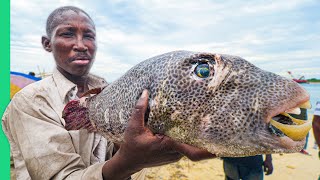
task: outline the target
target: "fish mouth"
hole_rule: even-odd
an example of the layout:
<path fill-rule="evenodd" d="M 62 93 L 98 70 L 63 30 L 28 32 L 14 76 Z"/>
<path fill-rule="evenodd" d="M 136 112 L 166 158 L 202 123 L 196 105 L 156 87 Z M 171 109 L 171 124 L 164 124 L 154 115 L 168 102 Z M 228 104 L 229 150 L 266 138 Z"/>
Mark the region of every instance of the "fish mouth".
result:
<path fill-rule="evenodd" d="M 292 140 L 295 141 L 300 141 L 304 139 L 311 128 L 312 126 L 312 120 L 304 120 L 298 119 L 293 117 L 292 114 L 300 114 L 301 112 L 300 108 L 309 109 L 311 109 L 311 105 L 309 100 L 293 108 L 288 109 L 270 118 L 268 129 L 270 133 L 279 137 L 283 139 L 286 139 L 286 142 L 291 141 L 293 144 Z"/>

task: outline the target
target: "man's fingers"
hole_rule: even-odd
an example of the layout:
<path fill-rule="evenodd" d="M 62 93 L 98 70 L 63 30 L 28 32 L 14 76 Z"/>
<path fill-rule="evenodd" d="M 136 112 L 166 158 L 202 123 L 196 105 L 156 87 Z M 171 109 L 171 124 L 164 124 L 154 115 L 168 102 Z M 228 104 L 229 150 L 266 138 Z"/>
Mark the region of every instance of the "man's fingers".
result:
<path fill-rule="evenodd" d="M 142 94 L 138 100 L 134 108 L 130 118 L 128 124 L 129 127 L 134 128 L 144 127 L 144 116 L 148 106 L 148 90 L 144 89 L 146 90 L 143 90 Z"/>
<path fill-rule="evenodd" d="M 267 175 L 269 175 L 273 173 L 273 167 L 269 167 L 267 173 Z"/>
<path fill-rule="evenodd" d="M 265 175 L 269 175 L 272 174 L 273 170 L 273 166 L 269 164 L 264 162 L 263 164 L 264 170 L 265 173 L 266 171 Z"/>
<path fill-rule="evenodd" d="M 177 151 L 189 158 L 190 160 L 194 161 L 198 161 L 206 159 L 208 159 L 216 157 L 214 154 L 210 153 L 207 151 L 190 145 L 181 143 L 174 143 L 174 147 L 173 148 Z"/>
<path fill-rule="evenodd" d="M 269 175 L 272 174 L 272 171 L 269 169 L 268 168 L 265 175 Z"/>

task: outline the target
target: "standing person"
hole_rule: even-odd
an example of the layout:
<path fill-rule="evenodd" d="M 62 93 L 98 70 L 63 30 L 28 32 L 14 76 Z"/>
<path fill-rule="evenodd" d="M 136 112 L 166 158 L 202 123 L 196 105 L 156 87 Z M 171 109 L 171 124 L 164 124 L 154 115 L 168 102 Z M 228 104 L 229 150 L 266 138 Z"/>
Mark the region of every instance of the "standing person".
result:
<path fill-rule="evenodd" d="M 320 102 L 319 100 L 316 104 L 316 107 L 314 113 L 312 127 L 313 125 L 313 131 L 316 142 L 319 148 L 318 151 L 319 149 L 318 156 L 320 160 Z"/>
<path fill-rule="evenodd" d="M 263 180 L 264 175 L 263 174 L 264 170 L 266 172 L 266 176 L 272 174 L 273 170 L 272 157 L 270 154 L 266 154 L 265 161 L 263 161 L 263 156 L 261 155 L 252 156 L 244 157 L 226 157 L 222 158 L 223 160 L 223 166 L 225 174 L 225 180 Z"/>
<path fill-rule="evenodd" d="M 293 114 L 291 114 L 291 116 L 298 119 L 307 121 L 308 119 L 307 109 L 301 108 L 300 107 L 301 113 L 299 115 Z M 305 155 L 307 155 L 311 156 L 311 155 L 307 150 L 307 146 L 308 144 L 309 132 L 306 137 L 306 141 L 304 147 L 300 152 L 301 153 Z"/>
<path fill-rule="evenodd" d="M 82 94 L 90 89 L 101 87 L 107 85 L 105 80 L 89 73 L 94 61 L 97 47 L 96 42 L 96 32 L 94 22 L 86 12 L 76 7 L 66 6 L 55 10 L 48 16 L 46 27 L 47 35 L 42 37 L 42 45 L 45 50 L 52 53 L 56 64 L 56 68 L 51 76 L 28 86 L 16 94 L 7 108 L 2 118 L 3 129 L 10 143 L 11 152 L 13 156 L 16 175 L 17 179 L 126 179 L 138 172 L 141 176 L 134 176 L 143 179 L 143 168 L 161 165 L 177 161 L 184 155 L 193 160 L 198 160 L 215 157 L 211 153 L 194 147 L 176 142 L 166 136 L 153 134 L 144 124 L 144 115 L 147 108 L 148 92 L 144 90 L 134 109 L 125 132 L 125 142 L 116 149 L 113 144 L 98 134 L 86 130 L 68 131 L 64 128 L 65 123 L 61 113 L 66 103 L 71 100 L 79 98 Z"/>

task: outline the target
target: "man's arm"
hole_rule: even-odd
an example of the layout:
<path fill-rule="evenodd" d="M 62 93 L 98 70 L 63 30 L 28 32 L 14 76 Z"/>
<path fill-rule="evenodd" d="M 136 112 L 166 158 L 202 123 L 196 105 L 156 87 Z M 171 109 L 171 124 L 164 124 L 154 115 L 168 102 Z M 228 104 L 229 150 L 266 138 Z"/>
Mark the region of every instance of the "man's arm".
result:
<path fill-rule="evenodd" d="M 312 124 L 314 136 L 317 144 L 318 144 L 319 149 L 320 147 L 320 102 L 319 100 L 316 104 L 316 107 L 314 111 L 314 115 Z M 320 149 L 318 154 L 319 158 L 320 160 Z"/>
<path fill-rule="evenodd" d="M 313 124 L 312 122 L 314 136 L 317 143 L 320 149 L 320 116 L 316 115 L 314 115 L 313 120 Z"/>
<path fill-rule="evenodd" d="M 266 156 L 265 160 L 263 164 L 264 168 L 264 170 L 266 173 L 266 175 L 268 175 L 272 174 L 273 170 L 272 158 L 271 154 L 266 154 Z"/>
<path fill-rule="evenodd" d="M 104 163 L 95 164 L 95 165 L 87 167 L 81 157 L 76 151 L 69 132 L 64 128 L 59 119 L 59 115 L 52 109 L 49 102 L 47 102 L 45 98 L 38 95 L 35 98 L 22 93 L 17 93 L 8 108 L 8 110 L 3 118 L 3 127 L 10 142 L 14 144 L 17 150 L 18 156 L 24 160 L 28 173 L 32 179 L 66 179 L 70 178 L 75 179 L 102 179 L 101 171 Z M 26 179 L 28 177 L 21 177 L 22 179 Z"/>
<path fill-rule="evenodd" d="M 312 124 L 314 136 L 317 144 L 318 144 L 319 150 L 320 148 L 320 116 L 318 115 L 314 115 Z M 319 158 L 320 160 L 320 149 L 318 154 Z"/>

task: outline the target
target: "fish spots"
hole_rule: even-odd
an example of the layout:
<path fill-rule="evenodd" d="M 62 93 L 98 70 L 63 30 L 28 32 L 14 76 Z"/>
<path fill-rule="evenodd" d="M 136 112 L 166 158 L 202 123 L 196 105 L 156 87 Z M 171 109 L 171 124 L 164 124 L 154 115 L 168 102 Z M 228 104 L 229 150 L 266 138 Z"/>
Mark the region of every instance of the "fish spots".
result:
<path fill-rule="evenodd" d="M 155 133 L 169 134 L 173 138 L 185 143 L 205 148 L 222 156 L 227 155 L 236 156 L 240 154 L 244 155 L 259 154 L 266 152 L 268 148 L 272 148 L 279 152 L 272 138 L 268 136 L 264 120 L 275 108 L 289 104 L 291 100 L 299 98 L 301 91 L 297 90 L 297 85 L 292 82 L 274 74 L 261 70 L 242 58 L 228 55 L 217 55 L 206 53 L 198 53 L 186 51 L 176 51 L 154 57 L 140 63 L 131 69 L 123 76 L 103 90 L 96 98 L 90 101 L 93 105 L 90 114 L 90 119 L 100 126 L 105 128 L 104 133 L 112 135 L 111 139 L 121 139 L 132 110 L 143 89 L 148 88 L 149 92 L 149 105 L 150 111 L 148 121 L 148 127 Z M 205 78 L 195 77 L 194 70 L 199 61 L 209 63 L 210 75 Z"/>
<path fill-rule="evenodd" d="M 120 109 L 119 114 L 119 120 L 121 124 L 127 123 L 126 122 L 125 115 L 124 114 L 124 110 L 122 109 Z"/>
<path fill-rule="evenodd" d="M 105 121 L 106 124 L 110 126 L 110 116 L 109 109 L 106 109 L 104 112 L 104 117 L 103 117 Z"/>
<path fill-rule="evenodd" d="M 179 111 L 174 111 L 171 115 L 171 119 L 173 120 L 178 119 L 181 114 L 181 112 Z"/>

